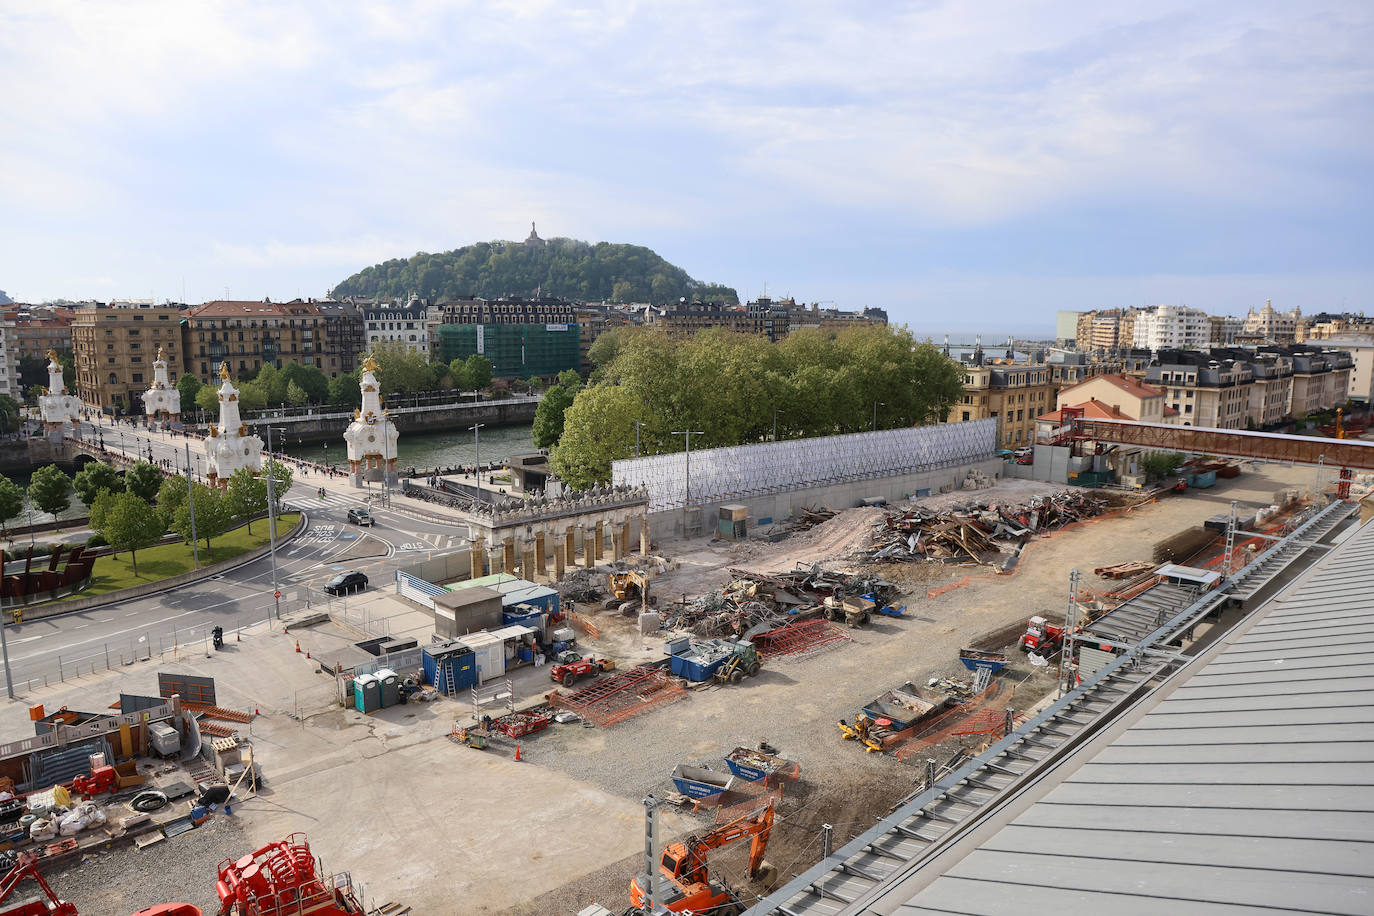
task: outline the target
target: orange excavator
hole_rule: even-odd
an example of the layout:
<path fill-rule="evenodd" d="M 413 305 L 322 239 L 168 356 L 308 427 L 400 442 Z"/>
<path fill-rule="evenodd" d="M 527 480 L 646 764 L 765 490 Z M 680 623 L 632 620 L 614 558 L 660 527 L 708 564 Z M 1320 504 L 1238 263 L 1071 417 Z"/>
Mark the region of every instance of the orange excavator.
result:
<path fill-rule="evenodd" d="M 763 859 L 774 821 L 774 802 L 771 798 L 766 807 L 715 828 L 706 834 L 670 844 L 663 851 L 659 865 L 662 877 L 654 904 L 673 913 L 708 913 L 721 916 L 736 916 L 746 908 L 725 885 L 710 874 L 707 861 L 707 852 L 746 838 L 751 840 L 747 873 L 750 878 L 769 884 L 776 878 L 776 869 Z M 644 873 L 633 879 L 630 886 L 631 903 L 645 913 L 650 912 L 650 874 Z"/>

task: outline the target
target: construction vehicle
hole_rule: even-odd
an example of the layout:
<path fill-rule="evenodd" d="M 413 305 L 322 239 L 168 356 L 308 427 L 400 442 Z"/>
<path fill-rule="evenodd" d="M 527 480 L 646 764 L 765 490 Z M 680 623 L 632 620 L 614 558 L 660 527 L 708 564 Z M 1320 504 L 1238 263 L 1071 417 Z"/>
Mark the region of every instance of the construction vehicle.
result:
<path fill-rule="evenodd" d="M 570 688 L 578 681 L 584 678 L 594 677 L 601 672 L 614 670 L 615 665 L 613 660 L 605 659 L 598 660 L 590 656 L 584 657 L 574 650 L 567 650 L 555 656 L 554 664 L 550 668 L 551 680 Z"/>
<path fill-rule="evenodd" d="M 761 668 L 761 660 L 757 650 L 752 642 L 742 640 L 734 643 L 734 651 L 728 660 L 716 669 L 713 676 L 720 683 L 738 684 L 744 676 L 755 676 Z"/>
<path fill-rule="evenodd" d="M 774 801 L 770 798 L 766 807 L 713 829 L 706 834 L 670 844 L 663 850 L 659 865 L 662 880 L 658 882 L 659 896 L 653 903 L 671 913 L 705 913 L 736 916 L 746 908 L 730 889 L 710 874 L 707 861 L 707 852 L 746 838 L 751 839 L 747 875 L 769 886 L 777 877 L 777 870 L 763 859 L 774 821 Z M 651 876 L 646 872 L 631 880 L 630 895 L 633 906 L 648 912 Z"/>
<path fill-rule="evenodd" d="M 22 853 L 14 865 L 0 880 L 0 906 L 11 896 L 26 877 L 38 884 L 44 898 L 21 904 L 15 907 L 0 910 L 2 916 L 78 916 L 78 910 L 74 904 L 62 901 L 53 891 L 36 867 L 37 857 L 31 853 Z"/>
<path fill-rule="evenodd" d="M 634 570 L 621 573 L 613 572 L 609 574 L 608 585 L 613 597 L 603 601 L 603 607 L 608 610 L 618 607 L 621 613 L 627 615 L 635 613 L 641 606 L 646 609 L 649 607 L 649 580 L 647 576 Z"/>
<path fill-rule="evenodd" d="M 1018 648 L 1024 652 L 1034 652 L 1038 655 L 1043 656 L 1058 650 L 1062 645 L 1066 631 L 1064 626 L 1050 624 L 1042 615 L 1029 618 L 1026 632 L 1018 642 Z"/>
<path fill-rule="evenodd" d="M 880 726 L 866 713 L 860 712 L 851 724 L 842 719 L 837 722 L 844 740 L 855 740 L 864 746 L 866 753 L 879 752 L 883 750 L 883 740 L 889 732 L 884 726 Z"/>
<path fill-rule="evenodd" d="M 831 596 L 823 599 L 823 606 L 826 618 L 835 622 L 843 621 L 852 628 L 860 627 L 868 624 L 876 607 L 876 602 L 871 596 L 856 596 L 841 598 Z"/>

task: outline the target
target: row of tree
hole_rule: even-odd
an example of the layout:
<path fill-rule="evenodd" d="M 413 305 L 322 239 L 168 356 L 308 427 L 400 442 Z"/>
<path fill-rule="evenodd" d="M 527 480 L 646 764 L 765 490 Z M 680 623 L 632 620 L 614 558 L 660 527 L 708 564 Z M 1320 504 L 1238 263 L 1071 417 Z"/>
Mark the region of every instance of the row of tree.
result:
<path fill-rule="evenodd" d="M 329 380 L 318 367 L 291 362 L 279 369 L 270 365 L 235 379 L 241 411 L 281 406 L 328 405 L 356 407 L 361 403 L 360 381 L 361 367 Z M 408 350 L 401 342 L 386 342 L 376 345 L 371 354 L 378 363 L 378 383 L 383 394 L 408 394 L 451 389 L 466 391 L 488 389 L 493 382 L 493 364 L 484 356 L 476 354 L 446 363 L 430 360 L 425 354 Z M 202 384 L 194 374 L 186 373 L 177 382 L 183 415 L 189 417 L 196 408 L 212 412 L 218 409 L 218 384 Z"/>
<path fill-rule="evenodd" d="M 906 329 L 878 326 L 838 330 L 803 329 L 774 344 L 764 337 L 711 328 L 686 339 L 648 328 L 615 329 L 600 336 L 589 354 L 597 367 L 589 385 L 569 391 L 560 377 L 560 402 L 548 406 L 539 430 L 540 441 L 557 443 L 551 454 L 552 467 L 567 484 L 580 489 L 610 480 L 613 459 L 683 450 L 683 431 L 693 431 L 691 447 L 720 447 L 777 439 L 812 437 L 942 422 L 963 391 L 963 369 L 928 341 L 918 343 Z"/>
<path fill-rule="evenodd" d="M 55 518 L 70 507 L 73 493 L 89 508 L 91 529 L 116 551 L 128 550 L 137 576 L 136 550 L 155 544 L 169 530 L 177 532 L 188 545 L 192 539 L 192 508 L 196 538 L 204 538 L 208 550 L 213 539 L 238 523 L 246 523 L 251 534 L 252 518 L 269 510 L 267 477 L 242 468 L 230 476 L 224 491 L 197 483 L 189 485 L 183 476 L 166 477 L 154 465 L 140 461 L 121 474 L 108 464 L 89 462 L 71 478 L 55 465 L 41 466 L 32 474 L 26 496 L 32 504 Z M 0 522 L 6 522 L 24 512 L 26 491 L 6 477 L 0 475 Z M 290 488 L 293 476 L 289 466 L 270 460 L 267 465 L 278 498 Z"/>

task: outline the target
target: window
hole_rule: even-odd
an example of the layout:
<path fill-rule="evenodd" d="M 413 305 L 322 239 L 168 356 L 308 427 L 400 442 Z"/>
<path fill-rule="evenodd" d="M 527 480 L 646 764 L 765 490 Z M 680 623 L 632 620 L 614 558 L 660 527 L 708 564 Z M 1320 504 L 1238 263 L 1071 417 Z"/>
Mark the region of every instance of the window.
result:
<path fill-rule="evenodd" d="M 117 376 L 114 372 L 109 375 L 109 384 L 113 385 L 117 383 Z"/>
<path fill-rule="evenodd" d="M 141 373 L 132 373 L 132 382 L 136 383 L 140 383 L 143 381 L 143 377 Z"/>

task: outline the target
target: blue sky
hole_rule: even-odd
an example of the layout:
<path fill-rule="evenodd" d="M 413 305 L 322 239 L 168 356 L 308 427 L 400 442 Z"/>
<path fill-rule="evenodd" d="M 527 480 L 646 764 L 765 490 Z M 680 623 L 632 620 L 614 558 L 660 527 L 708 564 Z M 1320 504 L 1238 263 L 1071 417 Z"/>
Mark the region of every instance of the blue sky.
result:
<path fill-rule="evenodd" d="M 1235 314 L 1270 297 L 1280 308 L 1373 310 L 1371 165 L 1374 158 L 1374 6 L 1366 2 L 877 3 L 690 3 L 444 2 L 374 3 L 0 2 L 0 287 L 18 299 L 139 297 L 202 299 L 315 296 L 368 263 L 495 238 L 522 238 L 536 219 L 543 235 L 646 244 L 699 279 L 852 308 L 875 304 L 919 330 L 1052 330 L 1055 309 L 1174 302 Z"/>

